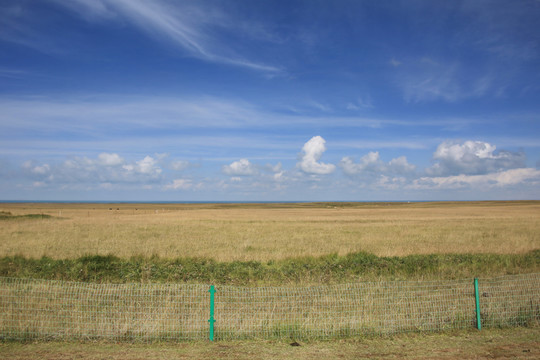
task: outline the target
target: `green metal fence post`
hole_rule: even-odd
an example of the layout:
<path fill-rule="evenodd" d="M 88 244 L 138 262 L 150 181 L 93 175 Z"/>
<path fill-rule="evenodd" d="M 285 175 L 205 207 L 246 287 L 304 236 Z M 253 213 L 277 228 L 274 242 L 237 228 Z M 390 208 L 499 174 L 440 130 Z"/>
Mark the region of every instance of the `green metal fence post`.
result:
<path fill-rule="evenodd" d="M 213 285 L 211 285 L 209 290 L 210 296 L 210 317 L 208 321 L 209 323 L 209 339 L 210 341 L 214 341 L 214 325 L 215 321 L 214 316 L 214 299 L 215 289 Z"/>
<path fill-rule="evenodd" d="M 476 313 L 477 329 L 480 330 L 481 330 L 481 313 L 480 306 L 479 293 L 478 280 L 476 277 L 474 280 L 475 295 L 476 307 Z"/>

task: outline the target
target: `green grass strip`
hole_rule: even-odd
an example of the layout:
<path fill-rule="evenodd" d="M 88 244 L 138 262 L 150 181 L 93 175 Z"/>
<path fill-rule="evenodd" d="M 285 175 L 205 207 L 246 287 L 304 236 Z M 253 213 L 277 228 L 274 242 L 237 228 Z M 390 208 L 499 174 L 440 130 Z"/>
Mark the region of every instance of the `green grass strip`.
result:
<path fill-rule="evenodd" d="M 10 212 L 2 211 L 0 211 L 0 220 L 6 220 L 27 219 L 45 219 L 52 218 L 52 216 L 47 214 L 32 214 L 18 215 L 14 215 Z"/>
<path fill-rule="evenodd" d="M 320 257 L 306 257 L 265 262 L 251 261 L 218 262 L 212 259 L 200 258 L 186 258 L 168 259 L 157 257 L 143 257 L 121 258 L 112 255 L 104 256 L 94 255 L 81 257 L 76 259 L 54 259 L 47 257 L 36 259 L 14 256 L 0 258 L 0 277 L 33 278 L 105 283 L 154 282 L 183 283 L 203 283 L 252 286 L 264 285 L 309 284 L 327 284 L 384 279 L 397 280 L 458 279 L 480 277 L 490 277 L 509 274 L 540 272 L 540 249 L 523 254 L 449 254 L 415 255 L 400 257 L 381 257 L 363 252 L 353 253 L 343 256 L 333 254 Z"/>

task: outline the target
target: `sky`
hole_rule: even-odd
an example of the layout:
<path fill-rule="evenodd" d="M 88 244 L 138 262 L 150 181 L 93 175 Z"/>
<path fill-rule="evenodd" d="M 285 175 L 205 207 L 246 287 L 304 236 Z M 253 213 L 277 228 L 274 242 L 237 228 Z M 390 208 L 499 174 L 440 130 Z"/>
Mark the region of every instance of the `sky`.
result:
<path fill-rule="evenodd" d="M 394 201 L 540 199 L 540 0 L 415 1 L 277 0 L 267 1 L 93 0 L 0 0 L 0 200 L 48 201 Z"/>

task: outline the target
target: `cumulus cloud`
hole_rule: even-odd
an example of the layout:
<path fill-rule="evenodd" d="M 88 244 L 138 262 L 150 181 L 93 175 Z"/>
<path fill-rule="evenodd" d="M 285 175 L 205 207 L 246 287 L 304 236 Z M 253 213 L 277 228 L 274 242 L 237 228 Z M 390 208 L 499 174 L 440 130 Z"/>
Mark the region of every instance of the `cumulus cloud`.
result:
<path fill-rule="evenodd" d="M 262 169 L 271 174 L 271 178 L 275 181 L 284 181 L 286 177 L 285 176 L 286 171 L 284 170 L 281 162 L 278 162 L 278 163 L 274 165 L 270 164 L 266 164 Z"/>
<path fill-rule="evenodd" d="M 470 187 L 481 188 L 497 188 L 519 184 L 540 185 L 540 170 L 529 168 L 521 168 L 502 171 L 481 175 L 459 175 L 443 177 L 423 177 L 414 181 L 411 187 L 417 189 L 457 189 Z"/>
<path fill-rule="evenodd" d="M 283 181 L 285 178 L 284 173 L 285 175 L 285 171 L 282 169 L 282 165 L 280 161 L 278 164 L 270 168 L 273 173 L 272 178 L 276 181 Z"/>
<path fill-rule="evenodd" d="M 159 164 L 160 156 L 155 157 L 147 156 L 140 160 L 133 163 L 128 163 L 116 153 L 101 153 L 96 158 L 80 157 L 75 157 L 58 164 L 36 164 L 28 160 L 21 165 L 25 176 L 36 182 L 47 184 L 56 184 L 60 186 L 70 185 L 93 184 L 97 186 L 101 184 L 109 184 L 105 188 L 117 183 L 145 183 L 149 181 L 156 181 L 161 177 L 162 170 Z"/>
<path fill-rule="evenodd" d="M 190 163 L 189 161 L 181 160 L 176 160 L 171 163 L 170 166 L 171 169 L 177 171 L 182 171 L 190 167 Z"/>
<path fill-rule="evenodd" d="M 51 169 L 49 165 L 47 164 L 42 164 L 44 165 L 39 165 L 32 168 L 31 171 L 36 174 L 44 175 L 49 173 Z"/>
<path fill-rule="evenodd" d="M 150 156 L 146 156 L 145 158 L 141 160 L 136 162 L 138 170 L 139 171 L 144 174 L 159 174 L 163 171 L 162 170 L 158 165 L 156 160 Z"/>
<path fill-rule="evenodd" d="M 326 149 L 325 145 L 326 141 L 320 136 L 315 136 L 303 145 L 302 151 L 303 153 L 300 160 L 297 164 L 297 167 L 301 169 L 304 173 L 323 175 L 332 173 L 335 169 L 335 165 L 323 163 L 319 161 Z"/>
<path fill-rule="evenodd" d="M 392 173 L 401 174 L 405 174 L 414 172 L 416 170 L 416 166 L 412 164 L 408 163 L 406 156 L 402 156 L 397 158 L 393 159 L 388 163 L 388 167 Z"/>
<path fill-rule="evenodd" d="M 381 175 L 374 185 L 377 187 L 382 188 L 389 190 L 397 190 L 402 189 L 407 182 L 407 179 L 403 177 L 391 177 L 383 175 Z"/>
<path fill-rule="evenodd" d="M 416 167 L 413 165 L 408 163 L 407 158 L 403 156 L 393 159 L 389 163 L 384 163 L 380 158 L 379 152 L 369 152 L 368 154 L 362 157 L 358 163 L 354 162 L 353 158 L 349 157 L 345 157 L 340 161 L 339 165 L 347 175 L 353 175 L 363 173 L 381 173 L 404 174 L 415 172 Z"/>
<path fill-rule="evenodd" d="M 46 164 L 39 165 L 35 165 L 35 163 L 29 160 L 27 161 L 26 161 L 22 164 L 22 168 L 27 172 L 35 174 L 45 174 L 49 172 L 50 170 L 50 165 Z"/>
<path fill-rule="evenodd" d="M 476 141 L 467 141 L 460 143 L 445 141 L 439 145 L 432 158 L 437 162 L 431 167 L 426 170 L 427 174 L 432 176 L 465 175 L 478 175 L 505 170 L 525 167 L 525 154 L 512 152 L 502 150 L 496 153 L 496 146 L 490 144 L 486 142 Z"/>
<path fill-rule="evenodd" d="M 119 156 L 118 154 L 112 153 L 102 153 L 98 155 L 98 161 L 102 164 L 108 166 L 115 166 L 120 165 L 124 163 L 124 159 Z"/>
<path fill-rule="evenodd" d="M 378 152 L 370 152 L 361 158 L 359 163 L 355 163 L 353 157 L 345 157 L 340 161 L 339 165 L 343 170 L 346 174 L 351 175 L 356 174 L 367 171 L 372 172 L 380 171 L 383 165 L 382 161 L 380 160 Z"/>
<path fill-rule="evenodd" d="M 186 190 L 190 189 L 194 187 L 194 185 L 192 181 L 188 179 L 174 179 L 173 182 L 164 186 L 164 189 L 169 190 Z"/>
<path fill-rule="evenodd" d="M 146 157 L 138 161 L 134 164 L 129 164 L 121 166 L 123 169 L 130 173 L 134 172 L 137 173 L 155 176 L 159 175 L 163 171 L 158 164 L 157 160 L 150 156 L 146 156 Z"/>
<path fill-rule="evenodd" d="M 248 159 L 241 159 L 234 162 L 229 165 L 225 165 L 222 169 L 225 174 L 232 176 L 249 176 L 256 175 L 258 172 L 255 166 L 251 163 L 250 163 Z"/>

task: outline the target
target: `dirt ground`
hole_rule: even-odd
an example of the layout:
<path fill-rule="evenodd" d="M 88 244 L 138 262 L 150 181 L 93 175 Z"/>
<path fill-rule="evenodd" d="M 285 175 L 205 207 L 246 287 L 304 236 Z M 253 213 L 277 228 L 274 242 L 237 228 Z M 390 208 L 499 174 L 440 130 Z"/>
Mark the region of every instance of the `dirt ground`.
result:
<path fill-rule="evenodd" d="M 112 360 L 137 359 L 161 360 L 168 359 L 361 359 L 531 359 L 540 359 L 540 327 L 530 328 L 498 329 L 477 331 L 473 330 L 439 334 L 407 334 L 389 337 L 359 338 L 340 340 L 318 341 L 307 342 L 254 340 L 252 341 L 192 342 L 144 344 L 118 344 L 106 342 L 40 342 L 23 344 L 14 342 L 0 343 L 0 358 L 19 360 L 37 359 L 66 360 L 70 359 L 87 360 L 108 359 Z"/>

